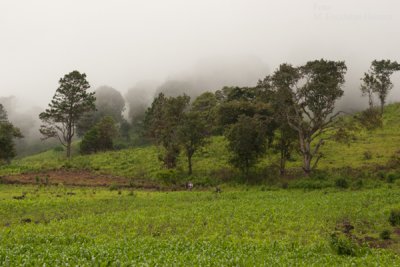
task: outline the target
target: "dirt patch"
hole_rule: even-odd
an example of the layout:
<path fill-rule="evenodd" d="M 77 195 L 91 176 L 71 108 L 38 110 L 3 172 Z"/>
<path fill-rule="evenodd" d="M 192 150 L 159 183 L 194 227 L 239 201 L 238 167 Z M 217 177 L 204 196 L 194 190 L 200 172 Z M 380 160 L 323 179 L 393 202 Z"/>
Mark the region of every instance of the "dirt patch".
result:
<path fill-rule="evenodd" d="M 123 187 L 127 187 L 131 185 L 141 187 L 154 187 L 154 185 L 150 183 L 145 184 L 144 181 L 132 180 L 132 181 L 128 178 L 123 177 L 119 177 L 108 175 L 98 174 L 87 171 L 73 171 L 57 170 L 47 172 L 13 175 L 0 177 L 0 181 L 5 184 L 43 184 L 56 185 L 60 184 L 74 186 L 104 186 L 117 185 Z"/>

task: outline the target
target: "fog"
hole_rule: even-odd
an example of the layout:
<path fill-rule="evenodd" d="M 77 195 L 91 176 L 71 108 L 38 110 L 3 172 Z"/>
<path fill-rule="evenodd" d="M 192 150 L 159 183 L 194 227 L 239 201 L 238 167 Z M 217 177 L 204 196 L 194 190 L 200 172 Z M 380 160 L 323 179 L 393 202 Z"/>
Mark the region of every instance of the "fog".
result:
<path fill-rule="evenodd" d="M 140 1 L 128 0 L 107 1 L 103 0 L 39 0 L 35 1 L 1 0 L 0 5 L 0 97 L 15 96 L 18 113 L 35 115 L 47 105 L 56 90 L 59 78 L 75 69 L 86 73 L 93 90 L 103 85 L 112 86 L 125 95 L 130 87 L 149 94 L 146 98 L 151 98 L 155 92 L 177 86 L 180 91 L 185 86 L 193 96 L 204 90 L 216 90 L 225 85 L 253 85 L 284 62 L 300 65 L 309 60 L 323 58 L 346 61 L 348 68 L 345 95 L 339 104 L 344 109 L 358 109 L 366 105 L 367 99 L 360 99 L 359 80 L 373 59 L 390 59 L 400 61 L 399 55 L 400 43 L 399 17 L 400 3 L 395 0 L 370 1 L 318 0 L 291 1 L 245 0 L 204 0 L 200 1 L 180 0 L 161 1 L 147 0 Z M 395 86 L 389 97 L 389 102 L 400 100 L 400 78 L 398 74 L 394 78 Z M 153 85 L 142 88 L 140 84 Z"/>

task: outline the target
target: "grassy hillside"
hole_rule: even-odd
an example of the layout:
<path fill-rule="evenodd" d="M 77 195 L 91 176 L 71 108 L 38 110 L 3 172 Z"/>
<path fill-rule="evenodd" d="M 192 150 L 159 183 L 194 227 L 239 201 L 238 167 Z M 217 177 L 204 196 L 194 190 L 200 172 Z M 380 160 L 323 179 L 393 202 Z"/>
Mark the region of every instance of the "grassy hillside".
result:
<path fill-rule="evenodd" d="M 5 175 L 61 169 L 86 170 L 99 173 L 140 179 L 158 179 L 164 176 L 166 172 L 158 159 L 158 148 L 154 146 L 148 146 L 85 156 L 75 156 L 69 161 L 65 160 L 64 152 L 53 150 L 14 161 L 11 165 L 0 167 L 0 175 Z M 320 161 L 319 169 L 326 170 L 347 167 L 362 169 L 369 169 L 378 165 L 385 165 L 394 155 L 400 151 L 400 104 L 393 104 L 386 107 L 384 117 L 383 127 L 374 131 L 359 130 L 356 134 L 356 138 L 350 145 L 329 141 L 322 147 L 324 158 Z M 229 154 L 226 148 L 227 143 L 223 136 L 211 138 L 210 143 L 204 148 L 196 153 L 193 159 L 194 177 L 198 179 L 210 179 L 217 176 L 223 178 L 227 175 L 235 175 L 228 162 Z M 276 155 L 269 153 L 258 165 L 259 169 L 276 164 L 278 160 Z M 288 168 L 297 168 L 301 166 L 301 158 L 295 154 L 293 160 L 288 163 Z M 182 154 L 177 172 L 186 173 L 186 161 Z M 366 152 L 371 156 L 366 158 Z"/>

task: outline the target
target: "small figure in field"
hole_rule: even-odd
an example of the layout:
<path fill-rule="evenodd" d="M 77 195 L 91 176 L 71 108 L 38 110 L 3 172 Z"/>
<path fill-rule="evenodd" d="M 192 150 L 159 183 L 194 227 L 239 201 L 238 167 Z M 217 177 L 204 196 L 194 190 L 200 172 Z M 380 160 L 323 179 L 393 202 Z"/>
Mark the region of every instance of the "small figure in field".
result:
<path fill-rule="evenodd" d="M 192 182 L 188 182 L 187 185 L 187 189 L 191 191 L 193 188 L 193 183 Z"/>
<path fill-rule="evenodd" d="M 222 191 L 220 187 L 218 185 L 215 190 L 216 193 L 221 193 Z"/>

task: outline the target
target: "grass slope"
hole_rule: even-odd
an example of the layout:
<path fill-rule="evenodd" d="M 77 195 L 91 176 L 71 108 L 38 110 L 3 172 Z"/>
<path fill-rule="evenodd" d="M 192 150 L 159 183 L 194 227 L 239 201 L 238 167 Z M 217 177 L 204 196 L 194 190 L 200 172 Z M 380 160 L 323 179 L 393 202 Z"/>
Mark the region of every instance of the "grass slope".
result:
<path fill-rule="evenodd" d="M 132 178 L 157 179 L 159 173 L 163 170 L 162 165 L 158 159 L 158 149 L 154 146 L 135 148 L 125 150 L 101 153 L 87 156 L 74 156 L 70 162 L 66 161 L 63 152 L 53 150 L 14 161 L 11 165 L 0 167 L 0 175 L 6 175 L 57 169 L 63 168 L 79 170 L 88 170 L 99 173 Z M 388 162 L 391 158 L 400 148 L 400 104 L 393 104 L 386 107 L 383 120 L 383 128 L 372 131 L 361 130 L 357 133 L 356 138 L 350 145 L 329 141 L 322 147 L 324 158 L 320 161 L 319 169 L 327 169 L 349 167 L 363 169 L 375 165 L 382 165 Z M 219 173 L 231 168 L 228 162 L 229 156 L 226 146 L 227 142 L 223 136 L 211 138 L 210 143 L 200 151 L 196 152 L 193 159 L 194 177 L 213 177 L 215 173 Z M 278 162 L 277 156 L 270 153 L 257 166 L 264 167 Z M 301 167 L 301 158 L 296 154 L 293 160 L 288 163 L 288 167 Z M 178 171 L 186 171 L 186 158 L 182 155 L 179 162 Z M 373 158 L 367 160 L 363 154 L 368 151 Z"/>

